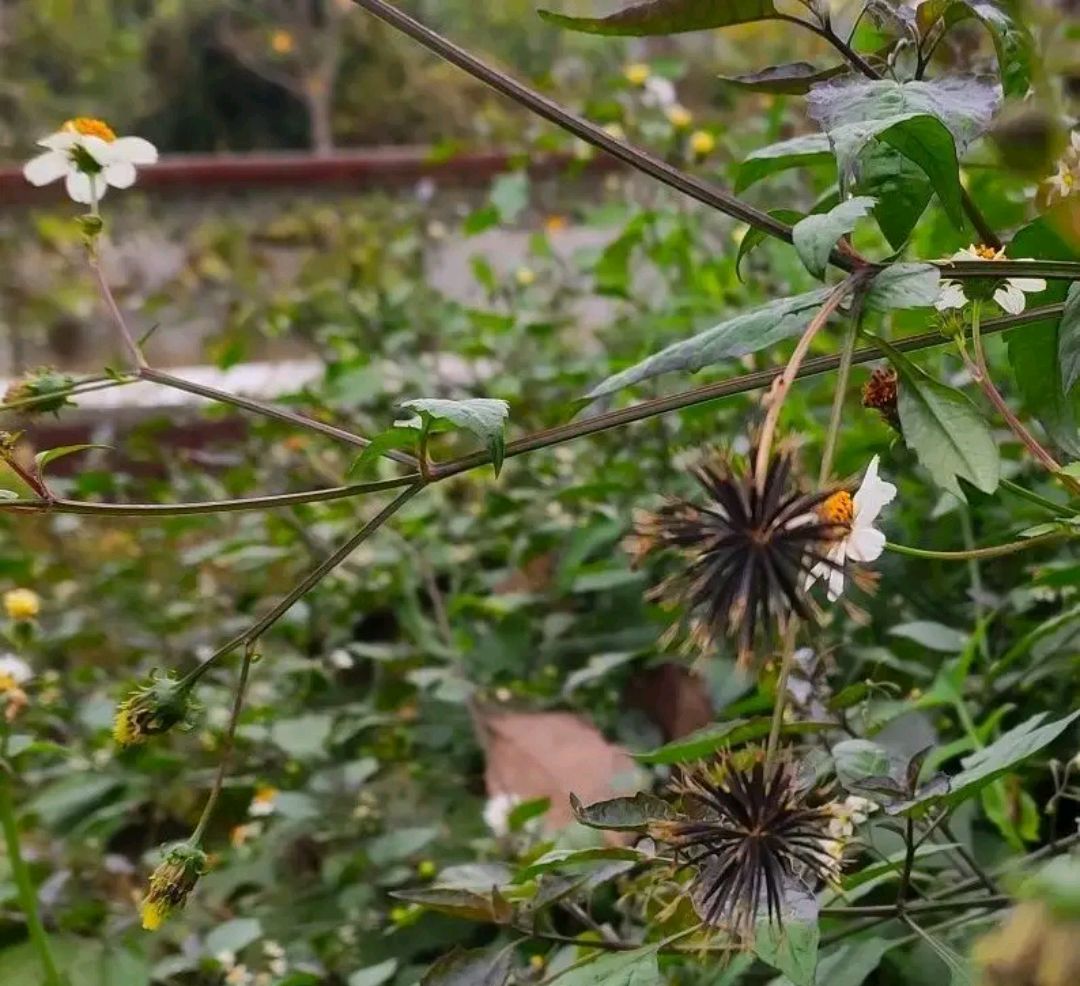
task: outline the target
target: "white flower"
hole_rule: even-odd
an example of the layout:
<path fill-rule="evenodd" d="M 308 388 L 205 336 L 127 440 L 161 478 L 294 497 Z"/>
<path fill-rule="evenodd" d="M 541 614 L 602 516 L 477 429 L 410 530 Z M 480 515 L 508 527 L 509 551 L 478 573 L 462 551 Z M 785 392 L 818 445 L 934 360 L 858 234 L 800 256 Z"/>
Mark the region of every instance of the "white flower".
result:
<path fill-rule="evenodd" d="M 117 188 L 128 188 L 136 181 L 136 165 L 149 165 L 157 162 L 158 152 L 149 141 L 138 137 L 118 138 L 107 124 L 93 118 L 77 118 L 66 122 L 59 131 L 37 142 L 48 150 L 28 162 L 23 169 L 24 177 L 34 186 L 41 186 L 64 178 L 68 195 L 78 203 L 91 204 L 101 199 L 110 185 Z"/>
<path fill-rule="evenodd" d="M 1073 131 L 1070 138 L 1070 145 L 1058 162 L 1057 172 L 1046 181 L 1050 187 L 1048 196 L 1050 203 L 1056 198 L 1063 199 L 1080 190 L 1080 131 Z"/>
<path fill-rule="evenodd" d="M 1003 284 L 994 291 L 993 298 L 1004 311 L 1014 315 L 1020 314 L 1025 309 L 1027 293 L 1038 293 L 1046 290 L 1046 283 L 1043 278 L 1005 278 Z M 944 280 L 940 284 L 939 295 L 934 307 L 941 311 L 963 307 L 969 302 L 963 287 L 959 282 Z M 992 262 L 1005 259 L 1004 248 L 996 251 L 991 248 L 973 245 L 954 254 L 951 260 Z"/>
<path fill-rule="evenodd" d="M 509 816 L 514 807 L 522 800 L 516 795 L 504 793 L 498 793 L 487 801 L 483 810 L 483 819 L 495 836 L 501 836 L 509 834 Z"/>
<path fill-rule="evenodd" d="M 828 824 L 828 832 L 831 838 L 840 842 L 848 841 L 854 834 L 855 828 L 866 821 L 870 815 L 878 810 L 879 805 L 872 800 L 853 795 L 848 797 L 842 802 L 833 806 L 832 815 Z"/>
<path fill-rule="evenodd" d="M 29 664 L 12 654 L 0 655 L 0 693 L 15 689 L 22 685 L 33 677 L 33 671 Z"/>
<path fill-rule="evenodd" d="M 256 818 L 266 817 L 274 814 L 278 790 L 270 786 L 265 785 L 259 787 L 254 794 L 248 809 L 249 816 Z"/>
<path fill-rule="evenodd" d="M 880 479 L 878 473 L 879 457 L 875 455 L 868 466 L 861 485 L 853 498 L 845 491 L 836 492 L 822 505 L 821 512 L 825 521 L 847 527 L 846 534 L 829 546 L 826 559 L 819 562 L 810 573 L 807 585 L 811 585 L 820 578 L 828 578 L 828 599 L 833 602 L 841 595 L 844 583 L 844 565 L 847 560 L 865 563 L 875 561 L 883 552 L 886 538 L 872 526 L 882 509 L 896 497 L 897 487 Z"/>
<path fill-rule="evenodd" d="M 669 80 L 660 76 L 651 75 L 644 83 L 644 91 L 643 102 L 647 105 L 663 109 L 674 106 L 677 100 L 675 85 Z"/>

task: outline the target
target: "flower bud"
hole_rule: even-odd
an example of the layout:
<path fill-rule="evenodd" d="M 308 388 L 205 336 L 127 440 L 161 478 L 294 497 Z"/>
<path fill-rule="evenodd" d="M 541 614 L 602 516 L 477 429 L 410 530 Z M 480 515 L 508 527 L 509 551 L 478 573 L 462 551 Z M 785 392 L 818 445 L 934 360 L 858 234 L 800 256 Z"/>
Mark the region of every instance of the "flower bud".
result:
<path fill-rule="evenodd" d="M 179 724 L 186 724 L 193 709 L 189 685 L 184 685 L 171 675 L 160 676 L 155 671 L 148 683 L 137 688 L 124 699 L 117 708 L 114 720 L 113 734 L 115 742 L 122 747 L 137 745 L 145 742 L 149 737 L 163 734 Z"/>
<path fill-rule="evenodd" d="M 874 370 L 870 378 L 864 386 L 862 394 L 862 405 L 866 408 L 877 410 L 885 421 L 898 432 L 901 430 L 897 406 L 898 394 L 898 376 L 896 370 L 890 367 L 880 367 Z"/>
<path fill-rule="evenodd" d="M 175 844 L 166 851 L 164 860 L 150 876 L 148 890 L 140 906 L 142 926 L 147 931 L 157 930 L 175 909 L 182 908 L 201 875 L 206 872 L 208 859 L 206 854 L 197 846 L 186 842 Z"/>
<path fill-rule="evenodd" d="M 25 402 L 20 411 L 25 414 L 48 412 L 56 413 L 62 408 L 70 404 L 67 392 L 74 383 L 74 378 L 49 367 L 40 367 L 27 373 L 21 378 L 12 382 L 5 393 L 3 399 L 5 403 Z"/>

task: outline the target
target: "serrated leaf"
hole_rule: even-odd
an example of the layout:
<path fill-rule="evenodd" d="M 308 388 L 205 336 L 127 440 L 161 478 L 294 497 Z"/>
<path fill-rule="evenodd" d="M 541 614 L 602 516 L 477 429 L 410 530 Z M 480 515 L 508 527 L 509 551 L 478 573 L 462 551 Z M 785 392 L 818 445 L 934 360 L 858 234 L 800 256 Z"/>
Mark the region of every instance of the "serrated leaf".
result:
<path fill-rule="evenodd" d="M 833 161 L 832 145 L 824 134 L 812 134 L 796 137 L 761 148 L 748 155 L 740 165 L 736 174 L 735 191 L 740 192 L 769 175 L 791 168 L 827 164 Z"/>
<path fill-rule="evenodd" d="M 816 916 L 817 908 L 813 897 L 805 892 L 788 888 L 784 905 L 786 913 L 782 925 L 762 920 L 757 921 L 753 950 L 760 960 L 782 973 L 796 986 L 815 986 L 820 934 Z"/>
<path fill-rule="evenodd" d="M 644 0 L 605 17 L 574 17 L 542 9 L 537 12 L 544 19 L 556 25 L 581 32 L 606 35 L 635 36 L 662 35 L 717 28 L 773 18 L 777 15 L 773 0 L 653 0 Z"/>
<path fill-rule="evenodd" d="M 819 278 L 824 276 L 830 253 L 840 237 L 852 231 L 858 219 L 866 216 L 874 204 L 874 200 L 863 195 L 846 200 L 824 214 L 807 216 L 795 225 L 792 232 L 794 247 L 810 273 Z"/>
<path fill-rule="evenodd" d="M 719 81 L 743 90 L 775 94 L 805 95 L 812 86 L 823 82 L 849 71 L 849 67 L 843 63 L 822 70 L 807 62 L 796 62 L 767 67 L 757 72 L 735 76 L 720 76 Z"/>
<path fill-rule="evenodd" d="M 494 887 L 487 893 L 476 890 L 435 886 L 410 890 L 392 892 L 392 897 L 442 913 L 468 920 L 506 924 L 511 920 L 513 912 L 512 906 Z"/>
<path fill-rule="evenodd" d="M 877 274 L 870 284 L 864 297 L 864 305 L 868 311 L 886 312 L 896 309 L 931 307 L 939 295 L 940 273 L 935 266 L 923 263 L 897 263 L 887 267 Z"/>
<path fill-rule="evenodd" d="M 856 191 L 876 199 L 873 215 L 891 247 L 898 252 L 905 245 L 933 195 L 932 183 L 924 171 L 917 165 L 888 144 L 875 141 L 867 146 L 858 157 Z"/>
<path fill-rule="evenodd" d="M 346 475 L 350 478 L 383 456 L 386 452 L 397 449 L 407 449 L 414 452 L 418 438 L 418 427 L 411 423 L 399 423 L 375 436 L 350 465 Z"/>
<path fill-rule="evenodd" d="M 667 765 L 696 761 L 708 756 L 723 748 L 747 742 L 767 736 L 770 728 L 770 717 L 764 717 L 751 720 L 738 719 L 715 726 L 710 726 L 645 753 L 633 754 L 635 761 L 649 765 Z M 785 735 L 798 735 L 829 731 L 836 728 L 836 722 L 804 720 L 785 723 L 782 730 Z"/>
<path fill-rule="evenodd" d="M 749 227 L 740 241 L 735 264 L 736 274 L 740 281 L 744 280 L 741 270 L 741 262 L 746 257 L 762 243 L 770 238 L 770 234 L 757 227 Z M 793 210 L 785 209 L 769 210 L 770 217 L 791 225 L 804 218 L 803 213 Z"/>
<path fill-rule="evenodd" d="M 542 873 L 591 862 L 616 860 L 620 861 L 637 862 L 647 857 L 636 849 L 620 846 L 609 846 L 583 849 L 558 849 L 550 851 L 519 870 L 515 876 L 515 883 L 524 882 Z"/>
<path fill-rule="evenodd" d="M 508 979 L 514 952 L 505 948 L 466 950 L 456 947 L 451 952 L 440 957 L 420 979 L 421 986 L 502 986 Z M 348 986 L 353 986 L 351 979 Z"/>
<path fill-rule="evenodd" d="M 1062 318 L 1058 330 L 1058 359 L 1063 391 L 1067 396 L 1080 377 L 1080 283 L 1073 283 L 1069 289 Z"/>
<path fill-rule="evenodd" d="M 40 471 L 44 471 L 45 467 L 54 461 L 72 454 L 93 449 L 112 450 L 112 446 L 101 444 L 75 444 L 44 450 L 35 455 L 35 461 Z"/>
<path fill-rule="evenodd" d="M 973 796 L 984 787 L 1012 770 L 1015 766 L 1056 740 L 1080 715 L 1079 710 L 1054 722 L 1043 724 L 1047 713 L 1039 713 L 1005 733 L 991 745 L 972 754 L 961 761 L 962 772 L 950 779 L 949 790 L 917 797 L 901 807 L 905 812 L 920 811 L 931 805 L 946 807 L 955 806 Z"/>
<path fill-rule="evenodd" d="M 879 965 L 884 954 L 893 943 L 881 938 L 868 938 L 839 945 L 820 954 L 815 977 L 815 982 L 826 986 L 860 986 Z M 771 986 L 792 986 L 792 980 L 785 976 L 774 982 Z"/>
<path fill-rule="evenodd" d="M 505 427 L 510 408 L 506 401 L 498 399 L 477 398 L 461 400 L 421 398 L 401 402 L 401 407 L 415 410 L 427 421 L 444 421 L 467 430 L 485 442 L 491 455 L 495 474 L 500 472 L 505 452 Z"/>
<path fill-rule="evenodd" d="M 738 315 L 688 339 L 676 343 L 630 368 L 608 378 L 587 394 L 589 400 L 610 394 L 631 385 L 664 373 L 686 370 L 694 372 L 708 365 L 757 351 L 784 339 L 801 333 L 828 296 L 830 289 L 820 289 L 790 298 L 776 300 Z"/>
<path fill-rule="evenodd" d="M 904 439 L 937 484 L 962 499 L 966 499 L 957 479 L 962 477 L 984 493 L 994 493 L 1000 479 L 1000 458 L 997 445 L 989 426 L 974 404 L 962 393 L 933 379 L 893 347 L 879 340 L 901 377 L 902 385 L 899 389 L 898 408 Z"/>
<path fill-rule="evenodd" d="M 665 980 L 660 973 L 657 961 L 657 944 L 620 952 L 597 953 L 595 958 L 582 964 L 573 966 L 558 976 L 559 986 L 662 986 Z"/>
<path fill-rule="evenodd" d="M 980 21 L 990 33 L 996 50 L 1003 89 L 1006 95 L 1020 97 L 1025 95 L 1030 85 L 1034 47 L 1032 36 L 1026 26 L 1001 5 L 985 0 L 928 0 L 917 7 L 916 20 L 924 38 L 942 18 L 946 29 L 965 19 L 973 17 Z"/>
<path fill-rule="evenodd" d="M 608 830 L 625 831 L 643 830 L 654 821 L 675 818 L 675 812 L 667 802 L 655 796 L 640 792 L 632 797 L 622 797 L 594 803 L 587 806 L 583 805 L 576 795 L 571 794 L 570 802 L 575 818 L 582 824 L 590 827 Z"/>

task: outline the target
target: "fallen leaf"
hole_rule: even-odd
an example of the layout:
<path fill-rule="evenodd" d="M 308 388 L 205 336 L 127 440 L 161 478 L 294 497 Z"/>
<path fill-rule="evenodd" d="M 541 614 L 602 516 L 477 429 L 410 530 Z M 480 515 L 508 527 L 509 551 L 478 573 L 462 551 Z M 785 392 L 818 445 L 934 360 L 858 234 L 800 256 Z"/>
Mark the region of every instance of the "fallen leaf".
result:
<path fill-rule="evenodd" d="M 627 684 L 624 697 L 627 705 L 640 710 L 663 731 L 665 742 L 681 738 L 714 722 L 714 712 L 706 683 L 702 677 L 685 666 L 671 662 L 665 662 L 637 673 Z"/>

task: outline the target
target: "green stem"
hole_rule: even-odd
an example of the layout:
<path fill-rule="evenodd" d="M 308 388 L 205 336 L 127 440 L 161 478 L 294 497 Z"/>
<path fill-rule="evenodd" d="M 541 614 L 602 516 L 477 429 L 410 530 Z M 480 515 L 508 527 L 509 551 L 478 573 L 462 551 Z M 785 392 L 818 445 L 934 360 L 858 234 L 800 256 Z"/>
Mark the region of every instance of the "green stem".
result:
<path fill-rule="evenodd" d="M 1005 544 L 961 551 L 939 551 L 917 548 L 890 542 L 885 543 L 887 549 L 906 556 L 931 560 L 954 561 L 963 561 L 971 559 L 988 559 L 1006 556 L 1017 553 L 1055 541 L 1073 539 L 1076 535 L 1064 531 L 1054 531 L 1043 535 Z"/>
<path fill-rule="evenodd" d="M 65 986 L 65 981 L 58 968 L 52 955 L 49 939 L 40 917 L 37 894 L 29 871 L 21 852 L 20 839 L 11 790 L 12 778 L 8 765 L 4 762 L 0 767 L 0 826 L 3 830 L 9 866 L 18 894 L 19 900 L 26 922 L 30 940 L 41 964 L 44 976 L 44 986 Z"/>
<path fill-rule="evenodd" d="M 182 679 L 181 685 L 193 685 L 217 662 L 238 647 L 252 644 L 303 596 L 318 584 L 423 488 L 423 483 L 415 483 L 406 489 L 361 528 L 357 533 L 314 569 L 280 601 L 250 627 L 223 645 L 206 660 Z"/>
<path fill-rule="evenodd" d="M 118 377 L 101 375 L 82 379 L 74 383 L 69 387 L 56 390 L 49 393 L 22 398 L 8 402 L 0 403 L 0 412 L 32 408 L 37 405 L 63 398 L 103 390 L 136 382 L 138 378 L 134 376 Z"/>
<path fill-rule="evenodd" d="M 1068 508 L 1025 488 L 1010 480 L 1003 478 L 999 481 L 1001 487 L 1017 496 L 1045 509 L 1059 517 L 1068 517 L 1073 514 Z"/>
<path fill-rule="evenodd" d="M 766 768 L 773 764 L 777 752 L 783 725 L 783 718 L 787 700 L 787 685 L 794 662 L 797 625 L 795 619 L 791 619 L 785 628 L 783 635 L 783 652 L 780 672 L 777 683 L 777 692 L 774 703 L 766 749 Z"/>
<path fill-rule="evenodd" d="M 979 647 L 984 663 L 989 665 L 991 659 L 985 621 L 986 613 L 983 601 L 984 590 L 981 570 L 978 558 L 972 557 L 967 560 L 976 623 L 979 628 Z M 974 531 L 969 503 L 960 504 L 960 520 L 965 549 L 969 551 L 976 550 Z"/>
<path fill-rule="evenodd" d="M 254 660 L 257 640 L 250 640 L 245 648 L 241 664 L 239 678 L 227 727 L 221 757 L 212 787 L 199 820 L 189 840 L 190 844 L 197 847 L 201 844 L 206 828 L 212 816 L 221 791 L 235 745 L 235 736 L 245 697 L 251 666 Z"/>
<path fill-rule="evenodd" d="M 843 419 L 844 404 L 861 320 L 858 314 L 853 313 L 842 343 L 829 425 L 823 450 L 819 476 L 819 486 L 824 487 L 830 479 L 837 445 L 840 427 Z"/>

